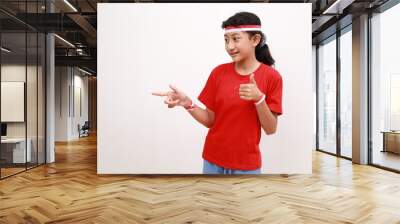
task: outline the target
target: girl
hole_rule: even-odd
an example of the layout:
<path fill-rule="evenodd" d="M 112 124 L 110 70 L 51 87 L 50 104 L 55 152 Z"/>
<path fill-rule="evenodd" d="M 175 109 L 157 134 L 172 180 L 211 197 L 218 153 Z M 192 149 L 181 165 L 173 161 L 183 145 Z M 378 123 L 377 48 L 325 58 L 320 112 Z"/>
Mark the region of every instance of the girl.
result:
<path fill-rule="evenodd" d="M 261 174 L 261 156 L 259 148 L 261 129 L 268 135 L 275 133 L 277 126 L 277 117 L 282 114 L 282 79 L 278 71 L 273 68 L 274 61 L 265 42 L 265 36 L 261 31 L 261 21 L 255 14 L 247 12 L 240 12 L 232 16 L 222 23 L 222 27 L 225 31 L 224 37 L 226 50 L 234 62 L 219 65 L 213 69 L 198 99 L 206 106 L 206 110 L 198 106 L 184 93 L 174 86 L 170 85 L 171 91 L 165 92 L 154 92 L 153 95 L 166 97 L 164 102 L 170 108 L 182 106 L 190 113 L 193 118 L 209 129 L 205 142 L 202 156 L 204 160 L 203 169 L 203 174 Z"/>

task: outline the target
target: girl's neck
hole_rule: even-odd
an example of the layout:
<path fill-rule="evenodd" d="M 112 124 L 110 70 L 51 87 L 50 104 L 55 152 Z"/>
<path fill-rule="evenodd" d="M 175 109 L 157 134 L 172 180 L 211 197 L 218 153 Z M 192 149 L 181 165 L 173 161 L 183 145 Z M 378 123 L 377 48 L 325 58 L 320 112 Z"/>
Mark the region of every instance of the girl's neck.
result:
<path fill-rule="evenodd" d="M 260 64 L 255 57 L 251 57 L 244 60 L 237 62 L 235 62 L 235 68 L 239 73 L 243 74 L 247 74 L 251 72 L 252 72 L 257 69 Z"/>

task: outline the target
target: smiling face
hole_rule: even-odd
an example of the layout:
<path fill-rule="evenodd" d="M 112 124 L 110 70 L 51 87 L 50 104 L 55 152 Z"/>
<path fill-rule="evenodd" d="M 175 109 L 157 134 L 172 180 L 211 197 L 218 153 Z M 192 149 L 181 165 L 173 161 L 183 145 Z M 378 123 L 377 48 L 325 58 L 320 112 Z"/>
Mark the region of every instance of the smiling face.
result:
<path fill-rule="evenodd" d="M 255 57 L 255 48 L 259 42 L 261 36 L 258 34 L 251 36 L 248 33 L 240 31 L 241 32 L 235 32 L 227 33 L 224 35 L 225 43 L 225 48 L 227 52 L 232 58 L 233 62 L 238 62 L 246 59 L 250 57 Z"/>

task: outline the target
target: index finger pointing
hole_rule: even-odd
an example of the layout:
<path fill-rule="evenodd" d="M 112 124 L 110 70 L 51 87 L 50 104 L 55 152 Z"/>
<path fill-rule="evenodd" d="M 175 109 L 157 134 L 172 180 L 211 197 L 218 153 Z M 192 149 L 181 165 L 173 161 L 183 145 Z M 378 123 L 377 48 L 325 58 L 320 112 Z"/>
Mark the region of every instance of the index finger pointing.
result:
<path fill-rule="evenodd" d="M 168 92 L 161 92 L 157 91 L 159 92 L 152 92 L 152 95 L 159 96 L 168 96 Z"/>

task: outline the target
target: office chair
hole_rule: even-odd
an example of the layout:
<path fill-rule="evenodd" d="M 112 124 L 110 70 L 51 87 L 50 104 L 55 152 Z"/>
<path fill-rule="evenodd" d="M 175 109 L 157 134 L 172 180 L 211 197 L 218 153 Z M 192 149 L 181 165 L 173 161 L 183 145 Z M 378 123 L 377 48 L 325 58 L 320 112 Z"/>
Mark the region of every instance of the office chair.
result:
<path fill-rule="evenodd" d="M 82 137 L 86 137 L 90 134 L 88 132 L 90 128 L 89 121 L 85 121 L 84 125 L 81 127 L 79 127 L 81 125 L 78 125 L 79 132 L 79 138 Z"/>

